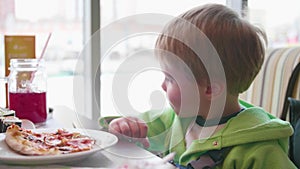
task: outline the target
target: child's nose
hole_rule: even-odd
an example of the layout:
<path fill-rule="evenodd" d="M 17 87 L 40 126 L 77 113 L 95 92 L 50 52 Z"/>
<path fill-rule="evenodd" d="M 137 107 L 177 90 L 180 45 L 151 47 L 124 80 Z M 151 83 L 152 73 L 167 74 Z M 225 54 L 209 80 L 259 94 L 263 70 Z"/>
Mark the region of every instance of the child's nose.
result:
<path fill-rule="evenodd" d="M 165 80 L 161 85 L 162 89 L 166 92 L 167 87 L 166 89 L 166 87 Z"/>

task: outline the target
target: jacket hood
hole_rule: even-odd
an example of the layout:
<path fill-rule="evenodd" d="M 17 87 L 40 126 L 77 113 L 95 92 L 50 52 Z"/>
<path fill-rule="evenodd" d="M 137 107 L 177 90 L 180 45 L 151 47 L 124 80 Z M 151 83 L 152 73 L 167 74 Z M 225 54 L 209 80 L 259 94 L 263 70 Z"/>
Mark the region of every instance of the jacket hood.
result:
<path fill-rule="evenodd" d="M 225 127 L 210 137 L 206 139 L 194 140 L 190 146 L 181 156 L 179 161 L 184 164 L 191 160 L 193 158 L 197 157 L 202 154 L 209 150 L 219 150 L 226 147 L 236 146 L 244 144 L 248 144 L 267 141 L 277 141 L 283 151 L 287 153 L 288 149 L 288 138 L 293 134 L 293 130 L 290 123 L 277 118 L 266 112 L 262 109 L 258 107 L 251 107 L 247 108 L 231 119 L 226 123 Z"/>
<path fill-rule="evenodd" d="M 262 109 L 258 107 L 251 107 L 246 109 L 233 118 L 228 121 L 226 126 L 219 132 L 214 136 L 222 137 L 222 145 L 225 147 L 235 145 L 248 143 L 260 141 L 275 140 L 285 139 L 293 134 L 293 129 L 289 122 L 281 120 L 266 112 Z"/>
<path fill-rule="evenodd" d="M 220 149 L 226 147 L 234 146 L 242 144 L 245 144 L 262 141 L 278 140 L 284 151 L 287 151 L 287 138 L 293 134 L 293 129 L 289 122 L 279 119 L 270 114 L 259 107 L 249 107 L 244 110 L 234 117 L 229 120 L 223 128 L 214 134 L 210 137 L 205 139 L 195 140 L 193 142 L 195 146 L 199 146 L 198 150 L 203 151 L 214 149 Z"/>

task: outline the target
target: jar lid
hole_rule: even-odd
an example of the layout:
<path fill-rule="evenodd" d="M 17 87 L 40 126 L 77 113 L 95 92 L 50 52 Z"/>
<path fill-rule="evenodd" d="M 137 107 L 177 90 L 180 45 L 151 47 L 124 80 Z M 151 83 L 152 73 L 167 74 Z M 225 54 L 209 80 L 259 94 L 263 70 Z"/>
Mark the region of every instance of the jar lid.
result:
<path fill-rule="evenodd" d="M 44 67 L 45 64 L 43 59 L 35 59 L 37 58 L 31 59 L 28 58 L 24 59 L 10 59 L 10 68 L 29 68 Z"/>

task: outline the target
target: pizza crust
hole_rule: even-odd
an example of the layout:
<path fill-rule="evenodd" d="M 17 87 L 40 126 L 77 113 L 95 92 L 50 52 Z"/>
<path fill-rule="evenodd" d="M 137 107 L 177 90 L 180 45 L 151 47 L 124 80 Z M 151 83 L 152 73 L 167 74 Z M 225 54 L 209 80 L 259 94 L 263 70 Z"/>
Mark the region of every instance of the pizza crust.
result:
<path fill-rule="evenodd" d="M 49 150 L 41 148 L 39 145 L 33 142 L 31 142 L 27 140 L 22 137 L 22 129 L 16 125 L 11 125 L 6 132 L 6 134 L 5 141 L 10 148 L 18 153 L 26 155 L 52 155 L 59 154 L 59 151 L 54 148 L 48 149 Z"/>
<path fill-rule="evenodd" d="M 80 135 L 83 139 L 82 144 L 77 146 L 82 148 L 70 147 L 73 145 L 69 143 L 71 143 L 78 138 L 73 138 L 69 139 L 61 138 L 61 143 L 57 144 L 48 144 L 47 140 L 53 136 L 63 137 L 63 135 L 59 135 L 60 132 L 55 133 L 39 133 L 41 134 L 34 133 L 29 130 L 23 129 L 16 125 L 12 125 L 7 128 L 5 140 L 6 143 L 11 149 L 20 154 L 27 155 L 52 155 L 72 153 L 82 151 L 86 151 L 91 149 L 93 144 L 95 143 L 93 139 L 89 138 L 90 137 Z M 78 135 L 78 133 L 69 133 L 63 130 L 57 130 L 65 133 L 64 134 Z M 83 143 L 86 139 L 88 144 Z M 64 146 L 60 144 L 66 143 Z M 59 141 L 58 139 L 54 141 Z M 40 135 L 39 137 L 36 135 Z"/>
<path fill-rule="evenodd" d="M 14 127 L 11 127 L 11 129 L 6 131 L 6 134 L 5 141 L 9 147 L 13 149 L 14 151 L 21 152 L 23 148 L 23 144 L 20 140 L 16 139 L 19 138 L 19 132 L 16 126 L 12 126 Z"/>

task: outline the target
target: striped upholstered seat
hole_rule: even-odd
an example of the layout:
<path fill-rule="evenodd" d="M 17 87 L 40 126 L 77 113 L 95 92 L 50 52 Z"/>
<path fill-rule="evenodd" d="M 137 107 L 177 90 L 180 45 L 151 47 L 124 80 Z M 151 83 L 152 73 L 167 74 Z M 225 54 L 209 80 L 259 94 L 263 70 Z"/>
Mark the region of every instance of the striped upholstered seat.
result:
<path fill-rule="evenodd" d="M 300 61 L 300 47 L 287 47 L 289 48 L 284 48 L 268 49 L 263 66 L 260 72 L 257 76 L 253 83 L 247 91 L 243 93 L 241 98 L 255 105 L 263 107 L 265 109 L 275 116 L 280 117 L 281 115 L 288 83 L 290 77 L 294 68 Z M 294 93 L 294 98 L 300 98 L 300 82 L 297 82 L 296 89 Z"/>

